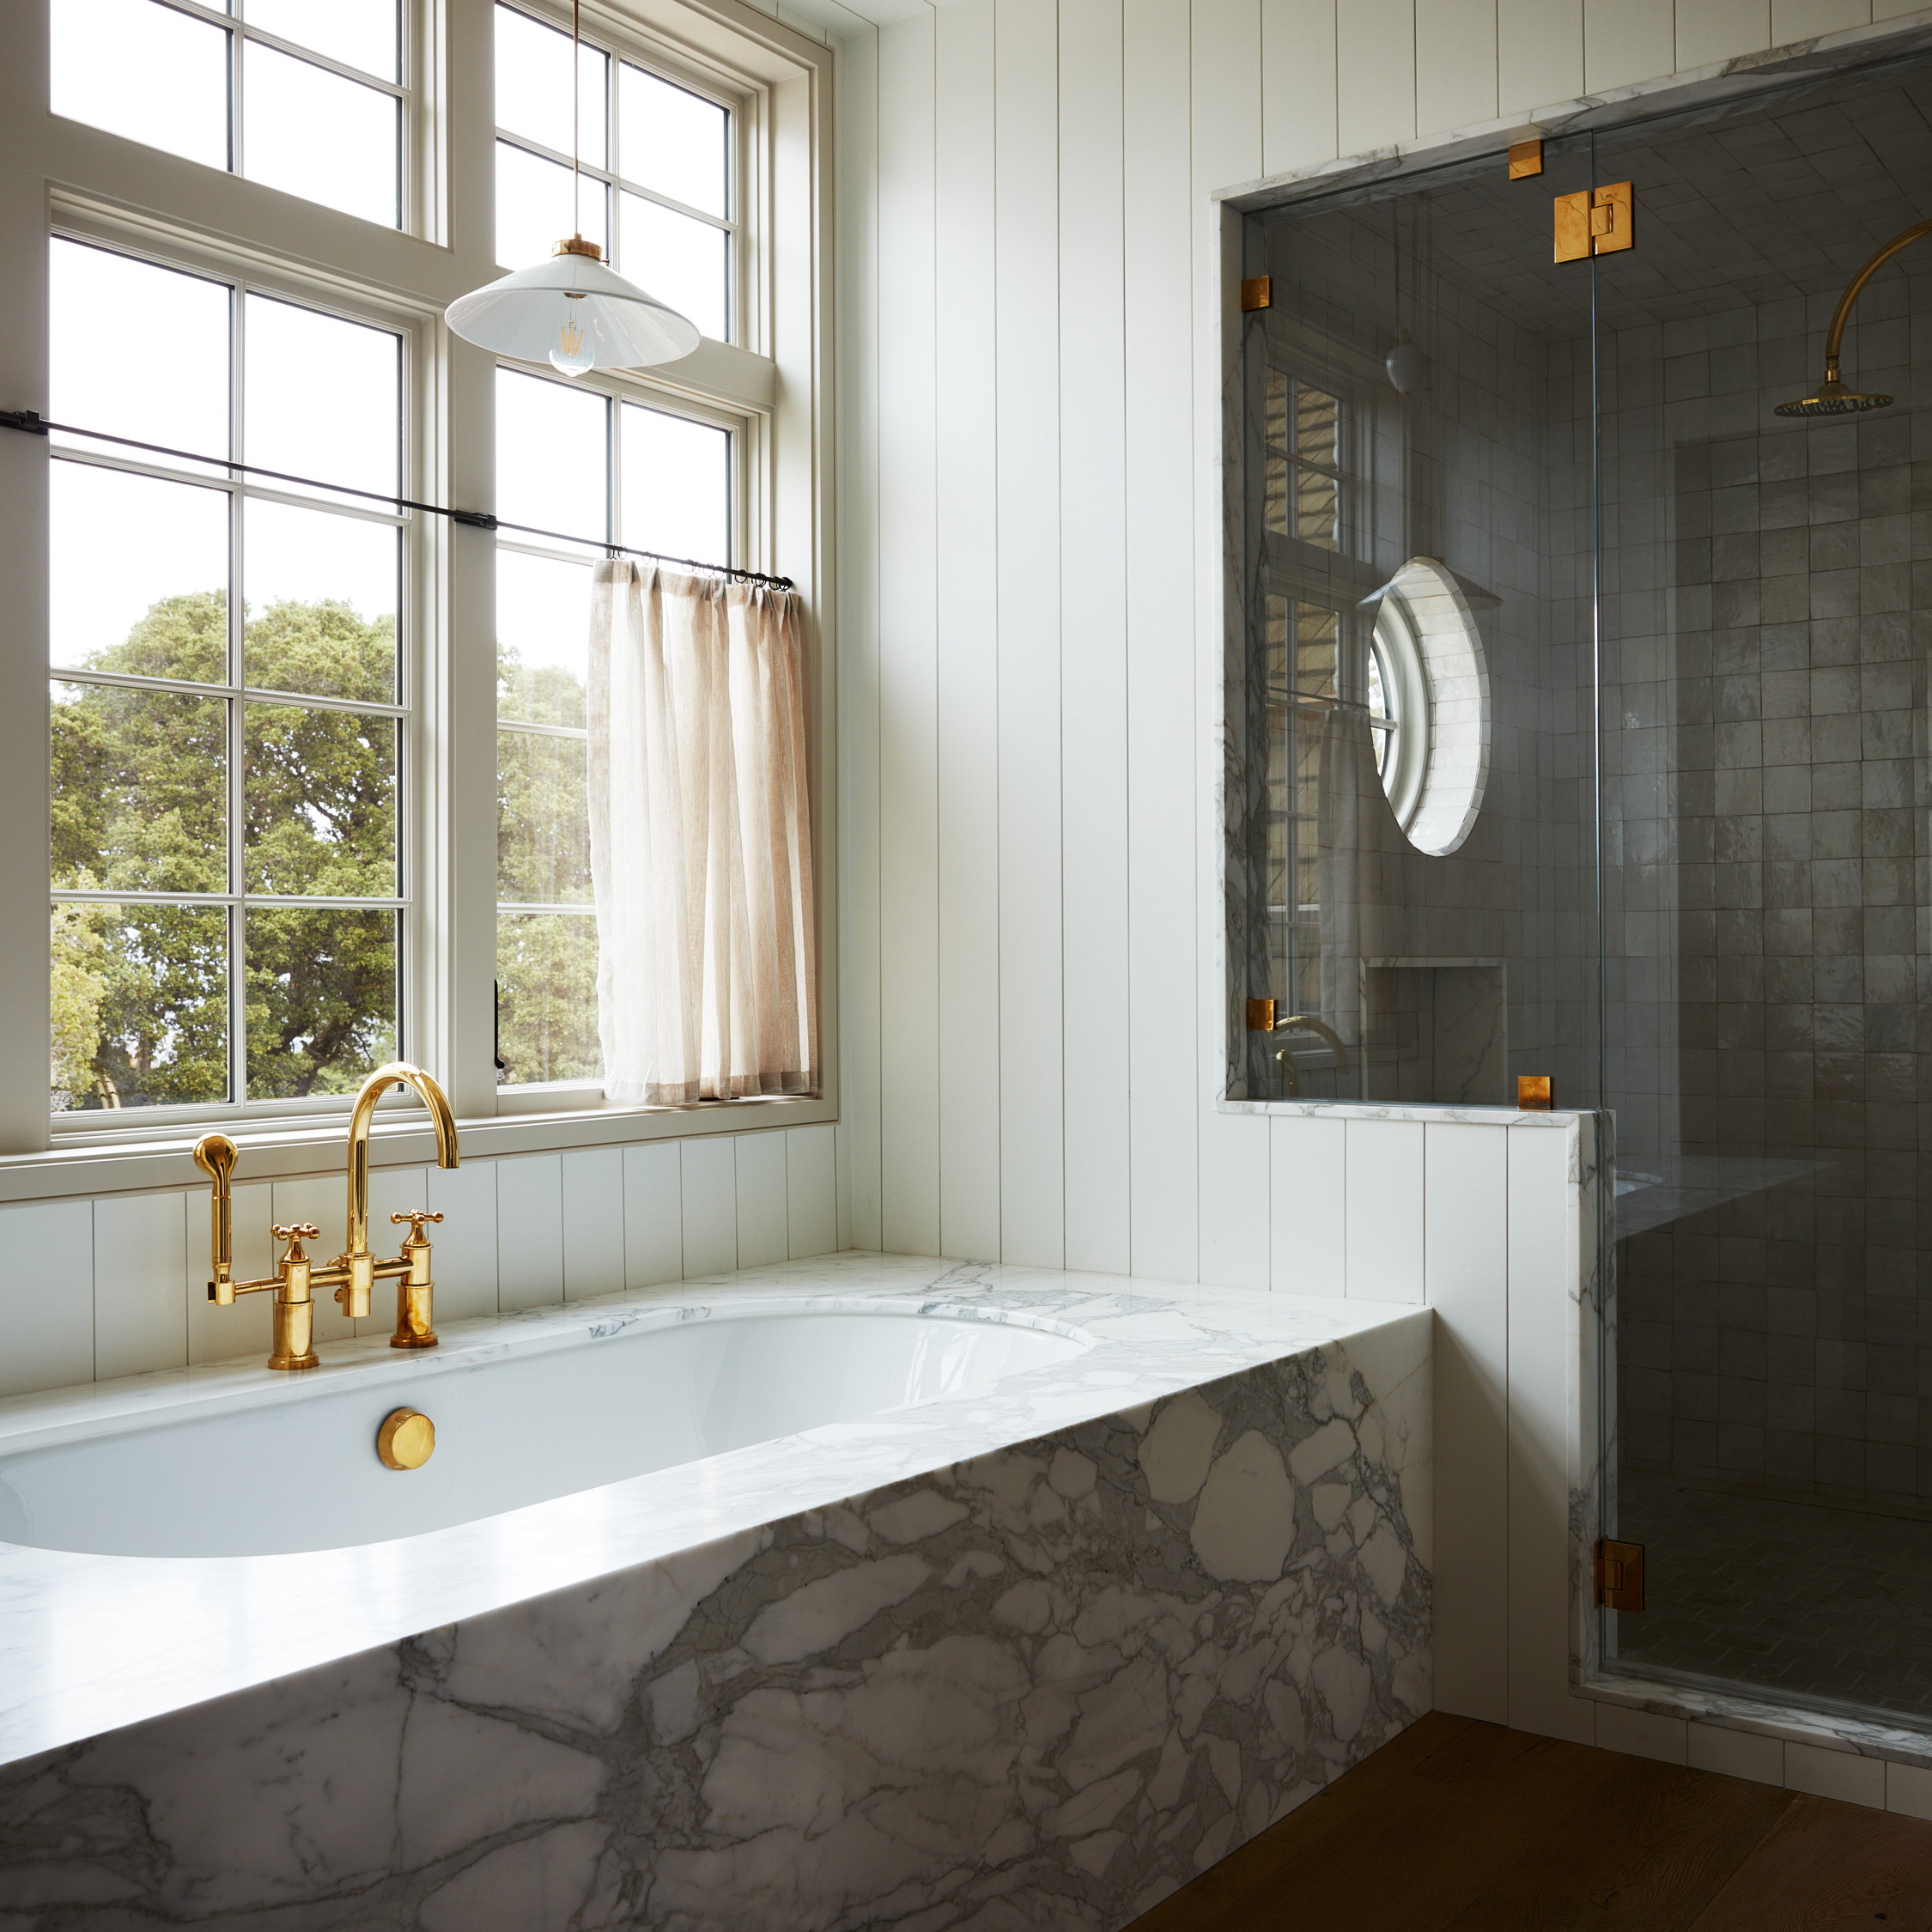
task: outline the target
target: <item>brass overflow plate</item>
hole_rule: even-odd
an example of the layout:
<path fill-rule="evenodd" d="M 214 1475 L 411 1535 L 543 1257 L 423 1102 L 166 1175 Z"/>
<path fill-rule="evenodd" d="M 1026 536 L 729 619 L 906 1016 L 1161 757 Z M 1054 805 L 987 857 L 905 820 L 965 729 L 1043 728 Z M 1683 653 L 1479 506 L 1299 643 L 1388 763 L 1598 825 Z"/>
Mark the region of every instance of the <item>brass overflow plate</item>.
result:
<path fill-rule="evenodd" d="M 435 1428 L 429 1418 L 410 1408 L 399 1408 L 387 1416 L 380 1425 L 377 1440 L 377 1452 L 384 1466 L 392 1470 L 413 1470 L 422 1467 L 431 1457 L 435 1445 Z"/>

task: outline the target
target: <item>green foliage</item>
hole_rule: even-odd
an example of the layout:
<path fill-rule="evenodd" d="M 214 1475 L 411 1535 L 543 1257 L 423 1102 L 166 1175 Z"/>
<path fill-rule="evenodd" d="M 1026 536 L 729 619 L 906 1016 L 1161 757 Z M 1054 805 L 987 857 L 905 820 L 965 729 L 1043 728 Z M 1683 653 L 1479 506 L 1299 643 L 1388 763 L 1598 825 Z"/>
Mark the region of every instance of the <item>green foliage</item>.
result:
<path fill-rule="evenodd" d="M 584 914 L 501 914 L 497 924 L 498 1046 L 506 1084 L 598 1078 L 601 1070 L 596 999 L 598 948 L 595 919 Z M 498 892 L 501 902 L 590 905 L 592 896 L 589 854 L 586 748 L 582 741 L 506 730 L 498 734 Z M 499 714 L 502 718 L 582 727 L 586 719 L 585 690 L 572 672 L 556 666 L 524 667 L 513 648 L 499 653 Z"/>
<path fill-rule="evenodd" d="M 65 904 L 53 913 L 52 1083 L 57 1108 L 204 1103 L 229 1097 L 229 919 L 224 908 Z M 55 884 L 78 890 L 221 891 L 226 889 L 228 700 L 88 683 L 60 688 L 53 712 L 52 875 Z M 251 705 L 243 721 L 246 755 L 243 835 L 250 890 L 336 896 L 394 895 L 396 729 L 389 720 L 286 706 Z M 397 953 L 393 914 L 264 908 L 248 914 L 243 970 L 248 1031 L 247 1096 L 270 1098 L 343 1091 L 396 1047 Z M 276 604 L 246 625 L 244 645 L 251 682 L 265 688 L 381 700 L 394 690 L 393 621 L 365 623 L 343 604 Z M 130 675 L 221 680 L 226 655 L 226 600 L 216 592 L 164 598 L 93 667 Z"/>

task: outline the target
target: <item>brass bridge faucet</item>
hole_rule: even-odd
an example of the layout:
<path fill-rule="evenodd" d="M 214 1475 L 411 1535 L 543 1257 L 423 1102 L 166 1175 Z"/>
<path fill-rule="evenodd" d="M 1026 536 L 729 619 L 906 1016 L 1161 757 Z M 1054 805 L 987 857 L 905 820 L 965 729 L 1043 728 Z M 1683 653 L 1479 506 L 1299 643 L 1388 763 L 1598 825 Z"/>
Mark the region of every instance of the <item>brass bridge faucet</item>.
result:
<path fill-rule="evenodd" d="M 438 1083 L 422 1068 L 396 1061 L 375 1069 L 360 1088 L 351 1111 L 348 1140 L 347 1249 L 325 1267 L 316 1267 L 301 1245 L 319 1234 L 313 1224 L 273 1224 L 270 1232 L 288 1246 L 271 1276 L 240 1282 L 233 1279 L 231 1182 L 239 1152 L 233 1140 L 219 1133 L 204 1137 L 194 1148 L 195 1162 L 212 1180 L 210 1302 L 231 1306 L 239 1295 L 273 1290 L 273 1347 L 266 1365 L 274 1370 L 303 1370 L 319 1364 L 313 1340 L 313 1290 L 328 1288 L 349 1318 L 368 1315 L 373 1286 L 378 1277 L 398 1280 L 398 1321 L 389 1345 L 396 1348 L 428 1348 L 438 1344 L 432 1323 L 431 1242 L 422 1233 L 424 1222 L 441 1223 L 441 1212 L 412 1212 L 391 1215 L 392 1223 L 410 1227 L 396 1258 L 377 1260 L 368 1243 L 368 1145 L 375 1103 L 390 1085 L 406 1083 L 422 1097 L 436 1131 L 439 1166 L 452 1170 L 459 1165 L 458 1135 L 449 1103 Z"/>

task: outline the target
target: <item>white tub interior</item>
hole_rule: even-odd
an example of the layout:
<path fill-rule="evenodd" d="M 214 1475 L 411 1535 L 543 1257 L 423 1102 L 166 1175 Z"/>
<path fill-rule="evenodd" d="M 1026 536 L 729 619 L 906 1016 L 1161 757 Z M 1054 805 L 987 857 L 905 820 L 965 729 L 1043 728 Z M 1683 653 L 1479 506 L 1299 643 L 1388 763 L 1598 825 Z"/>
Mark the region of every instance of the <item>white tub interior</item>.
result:
<path fill-rule="evenodd" d="M 477 1360 L 398 1358 L 392 1372 L 352 1372 L 333 1385 L 327 1366 L 250 1404 L 215 1397 L 186 1419 L 115 1428 L 0 1456 L 0 1541 L 106 1555 L 187 1557 L 268 1555 L 363 1545 L 442 1528 L 826 1425 L 854 1421 L 916 1404 L 987 1391 L 1004 1377 L 1070 1358 L 1092 1346 L 1086 1337 L 1024 1323 L 870 1309 L 732 1309 L 603 1339 L 494 1352 Z M 398 1406 L 420 1409 L 436 1425 L 436 1453 L 423 1468 L 398 1473 L 383 1466 L 374 1446 L 381 1420 Z"/>

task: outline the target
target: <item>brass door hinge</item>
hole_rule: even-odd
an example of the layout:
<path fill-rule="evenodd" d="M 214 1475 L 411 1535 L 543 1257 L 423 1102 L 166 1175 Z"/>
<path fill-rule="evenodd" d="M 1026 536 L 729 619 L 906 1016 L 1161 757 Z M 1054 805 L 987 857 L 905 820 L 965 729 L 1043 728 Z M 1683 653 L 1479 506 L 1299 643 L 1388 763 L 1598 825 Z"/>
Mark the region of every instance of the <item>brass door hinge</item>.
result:
<path fill-rule="evenodd" d="M 1642 1613 L 1644 1607 L 1643 1576 L 1644 1549 L 1643 1545 L 1605 1539 L 1595 1543 L 1594 1563 L 1595 1601 L 1597 1607 L 1630 1613 Z"/>
<path fill-rule="evenodd" d="M 1272 999 L 1249 999 L 1246 1003 L 1246 1024 L 1249 1030 L 1272 1031 L 1275 1020 L 1276 1002 Z"/>
<path fill-rule="evenodd" d="M 1627 181 L 1555 197 L 1553 228 L 1554 261 L 1560 263 L 1631 249 L 1633 245 L 1633 186 Z"/>
<path fill-rule="evenodd" d="M 1253 312 L 1268 309 L 1272 305 L 1272 276 L 1265 275 L 1243 280 L 1241 286 L 1241 305 L 1243 312 Z"/>
<path fill-rule="evenodd" d="M 1539 137 L 1512 143 L 1508 149 L 1508 178 L 1512 180 L 1540 175 L 1544 168 L 1543 141 Z"/>

